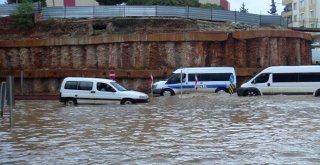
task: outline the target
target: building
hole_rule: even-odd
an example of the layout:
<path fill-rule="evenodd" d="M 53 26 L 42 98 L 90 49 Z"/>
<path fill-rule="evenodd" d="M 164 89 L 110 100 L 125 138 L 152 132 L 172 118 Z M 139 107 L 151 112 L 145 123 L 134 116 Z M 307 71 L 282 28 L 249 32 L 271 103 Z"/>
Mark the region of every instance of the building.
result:
<path fill-rule="evenodd" d="M 203 4 L 209 3 L 214 4 L 220 5 L 222 7 L 226 10 L 230 10 L 230 3 L 226 0 L 199 0 L 200 3 Z"/>
<path fill-rule="evenodd" d="M 46 0 L 47 6 L 48 7 L 53 7 L 60 6 L 58 7 L 65 6 L 96 6 L 100 4 L 94 0 Z"/>
<path fill-rule="evenodd" d="M 320 18 L 320 1 L 318 0 L 282 0 L 282 3 L 285 7 L 283 12 L 282 13 L 282 17 L 284 17 L 288 22 L 288 26 L 291 27 L 296 27 L 315 28 L 319 28 L 320 26 L 320 22 L 319 24 L 318 18 Z"/>

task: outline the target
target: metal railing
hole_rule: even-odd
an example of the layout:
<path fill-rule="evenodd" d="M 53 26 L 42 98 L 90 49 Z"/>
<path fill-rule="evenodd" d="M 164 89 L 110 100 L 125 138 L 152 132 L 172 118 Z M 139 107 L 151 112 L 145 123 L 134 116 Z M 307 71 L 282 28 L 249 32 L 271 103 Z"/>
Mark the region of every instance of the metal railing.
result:
<path fill-rule="evenodd" d="M 88 18 L 111 17 L 128 17 L 137 16 L 170 17 L 179 17 L 205 20 L 230 22 L 251 24 L 255 25 L 272 24 L 283 26 L 287 27 L 287 21 L 280 16 L 266 15 L 260 15 L 247 13 L 243 13 L 234 11 L 218 10 L 202 8 L 173 6 L 130 6 L 126 5 L 106 6 L 88 6 L 66 7 L 45 7 L 39 8 L 39 4 L 35 4 L 35 11 L 43 13 L 44 19 L 53 18 Z M 0 16 L 7 16 L 15 10 L 16 5 L 0 5 Z"/>

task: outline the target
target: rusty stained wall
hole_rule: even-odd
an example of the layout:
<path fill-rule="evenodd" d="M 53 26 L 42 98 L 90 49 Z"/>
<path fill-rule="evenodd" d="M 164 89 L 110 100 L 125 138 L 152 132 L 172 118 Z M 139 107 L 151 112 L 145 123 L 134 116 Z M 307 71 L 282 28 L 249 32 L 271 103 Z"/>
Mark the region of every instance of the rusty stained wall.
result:
<path fill-rule="evenodd" d="M 60 72 L 67 70 L 85 70 L 90 69 L 105 70 L 112 66 L 118 69 L 127 70 L 146 70 L 173 69 L 181 67 L 222 66 L 232 66 L 236 68 L 263 68 L 274 65 L 307 65 L 311 64 L 311 52 L 310 41 L 302 38 L 274 37 L 267 37 L 251 38 L 243 39 L 230 36 L 224 41 L 164 41 L 158 42 L 154 41 L 148 42 L 121 42 L 86 45 L 39 46 L 35 47 L 0 48 L 0 70 L 38 70 L 54 70 Z M 29 94 L 42 93 L 46 93 L 57 94 L 61 78 L 40 78 L 36 79 L 25 79 L 24 92 Z M 128 88 L 143 91 L 150 91 L 148 83 L 147 79 L 131 78 L 118 80 Z M 21 89 L 16 89 L 17 93 Z"/>

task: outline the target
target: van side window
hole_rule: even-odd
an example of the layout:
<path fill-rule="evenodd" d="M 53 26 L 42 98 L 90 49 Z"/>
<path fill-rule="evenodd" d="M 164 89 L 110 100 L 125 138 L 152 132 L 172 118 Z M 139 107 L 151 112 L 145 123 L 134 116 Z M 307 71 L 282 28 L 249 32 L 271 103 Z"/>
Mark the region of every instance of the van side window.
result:
<path fill-rule="evenodd" d="M 299 82 L 320 82 L 320 73 L 299 73 Z"/>
<path fill-rule="evenodd" d="M 298 73 L 277 73 L 273 74 L 273 82 L 299 82 L 298 79 L 299 81 L 298 77 Z"/>
<path fill-rule="evenodd" d="M 80 81 L 78 86 L 78 90 L 92 90 L 93 84 L 93 82 L 81 81 Z"/>
<path fill-rule="evenodd" d="M 65 83 L 65 87 L 64 88 L 66 89 L 77 90 L 78 82 L 79 81 L 68 81 Z"/>
<path fill-rule="evenodd" d="M 197 74 L 198 81 L 229 81 L 230 77 L 230 75 L 233 73 L 199 73 L 201 74 Z M 188 80 L 191 81 L 195 81 L 195 74 L 189 74 Z"/>
<path fill-rule="evenodd" d="M 97 90 L 100 91 L 111 92 L 115 92 L 115 90 L 109 85 L 105 83 L 102 83 L 98 82 L 97 85 Z"/>
<path fill-rule="evenodd" d="M 256 79 L 252 82 L 255 83 L 264 83 L 268 82 L 270 73 L 264 73 L 255 78 Z"/>
<path fill-rule="evenodd" d="M 181 79 L 181 74 L 174 74 L 170 76 L 167 81 L 167 84 L 176 84 L 181 83 L 180 77 Z M 185 80 L 186 74 L 182 74 L 182 77 L 183 81 L 181 82 L 185 82 Z"/>

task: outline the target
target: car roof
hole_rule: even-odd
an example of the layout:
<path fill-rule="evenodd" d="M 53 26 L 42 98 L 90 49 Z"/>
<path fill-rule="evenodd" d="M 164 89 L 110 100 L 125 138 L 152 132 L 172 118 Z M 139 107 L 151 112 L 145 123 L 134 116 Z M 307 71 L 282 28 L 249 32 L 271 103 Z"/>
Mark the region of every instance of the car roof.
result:
<path fill-rule="evenodd" d="M 101 78 L 85 77 L 67 77 L 63 80 L 68 81 L 96 81 L 111 82 L 115 82 L 115 81 L 111 79 Z"/>
<path fill-rule="evenodd" d="M 263 72 L 280 73 L 295 73 L 312 72 L 320 72 L 320 66 L 312 65 L 305 65 L 301 66 L 274 66 L 266 68 Z"/>

